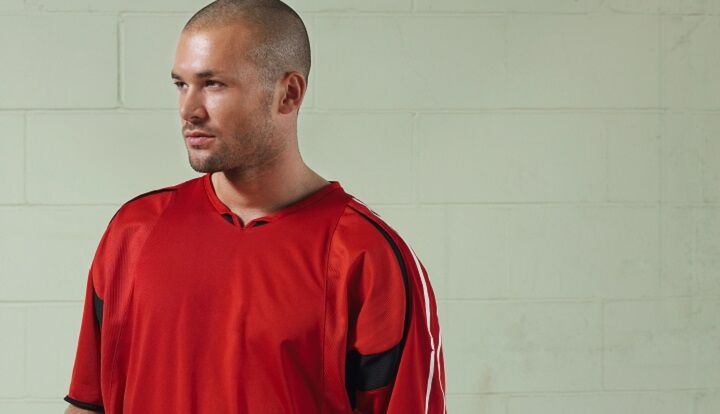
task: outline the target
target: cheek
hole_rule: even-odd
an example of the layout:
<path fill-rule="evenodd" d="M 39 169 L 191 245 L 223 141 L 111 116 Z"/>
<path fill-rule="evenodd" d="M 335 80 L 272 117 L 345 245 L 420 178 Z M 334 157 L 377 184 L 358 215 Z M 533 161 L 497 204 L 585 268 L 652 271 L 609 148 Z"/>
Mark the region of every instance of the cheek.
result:
<path fill-rule="evenodd" d="M 206 107 L 211 118 L 221 125 L 230 125 L 244 122 L 243 120 L 247 118 L 251 111 L 250 109 L 245 107 L 242 101 L 227 94 L 219 94 L 207 100 Z"/>

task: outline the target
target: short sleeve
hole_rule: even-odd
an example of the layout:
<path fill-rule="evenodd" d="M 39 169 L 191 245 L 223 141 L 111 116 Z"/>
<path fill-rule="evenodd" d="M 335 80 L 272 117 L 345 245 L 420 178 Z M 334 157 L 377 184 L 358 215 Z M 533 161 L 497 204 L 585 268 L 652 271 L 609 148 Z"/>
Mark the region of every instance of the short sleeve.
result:
<path fill-rule="evenodd" d="M 140 194 L 123 204 L 110 219 L 96 249 L 88 274 L 84 298 L 84 303 L 76 352 L 68 394 L 63 398 L 68 402 L 80 408 L 103 413 L 114 397 L 102 385 L 109 385 L 107 367 L 111 358 L 103 351 L 116 343 L 119 332 L 116 314 L 122 314 L 121 310 L 128 305 L 132 285 L 129 271 L 138 258 L 141 248 L 159 217 L 172 200 L 176 191 L 176 187 L 165 187 Z"/>
<path fill-rule="evenodd" d="M 101 384 L 101 347 L 103 308 L 104 302 L 101 288 L 102 284 L 102 276 L 100 270 L 104 268 L 105 255 L 109 226 L 103 235 L 97 248 L 87 277 L 80 328 L 75 357 L 68 394 L 63 399 L 69 403 L 83 409 L 99 412 L 104 412 L 103 400 Z"/>
<path fill-rule="evenodd" d="M 378 238 L 359 255 L 351 270 L 348 287 L 348 351 L 346 367 L 346 380 L 351 406 L 362 413 L 374 413 L 385 412 L 390 390 L 394 381 L 400 359 L 404 329 L 405 315 L 407 310 L 406 287 L 400 267 L 394 253 L 385 240 Z"/>
<path fill-rule="evenodd" d="M 353 413 L 360 414 L 445 413 L 444 380 L 444 365 L 435 298 L 427 271 L 405 240 L 387 224 L 369 212 L 364 217 L 373 226 L 373 232 L 358 232 L 358 237 L 364 237 L 363 248 L 352 263 L 348 285 L 348 349 L 346 365 L 346 385 Z"/>

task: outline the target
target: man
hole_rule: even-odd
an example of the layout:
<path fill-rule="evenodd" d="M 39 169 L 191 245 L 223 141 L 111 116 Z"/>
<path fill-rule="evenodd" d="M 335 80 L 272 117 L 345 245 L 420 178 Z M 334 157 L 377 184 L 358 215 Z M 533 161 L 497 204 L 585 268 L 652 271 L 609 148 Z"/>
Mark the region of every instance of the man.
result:
<path fill-rule="evenodd" d="M 445 413 L 444 364 L 435 297 L 425 268 L 402 237 L 365 204 L 345 191 L 338 181 L 326 181 L 303 163 L 297 144 L 297 115 L 306 91 L 310 62 L 309 41 L 300 17 L 279 0 L 217 1 L 208 5 L 193 16 L 181 33 L 171 74 L 178 88 L 181 123 L 192 169 L 206 174 L 185 182 L 143 193 L 124 203 L 111 218 L 97 248 L 87 279 L 83 316 L 70 388 L 65 400 L 71 404 L 66 413 L 104 412 L 113 414 L 168 413 Z"/>

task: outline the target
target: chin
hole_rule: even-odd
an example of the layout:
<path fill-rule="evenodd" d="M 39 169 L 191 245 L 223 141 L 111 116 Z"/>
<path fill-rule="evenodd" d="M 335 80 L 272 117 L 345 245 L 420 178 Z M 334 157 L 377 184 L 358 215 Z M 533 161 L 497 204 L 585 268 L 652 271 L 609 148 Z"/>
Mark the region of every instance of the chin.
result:
<path fill-rule="evenodd" d="M 193 157 L 191 154 L 189 157 L 189 163 L 192 169 L 197 172 L 204 173 L 210 172 L 212 170 L 211 165 L 208 164 L 207 160 L 203 159 L 198 159 L 198 157 Z"/>

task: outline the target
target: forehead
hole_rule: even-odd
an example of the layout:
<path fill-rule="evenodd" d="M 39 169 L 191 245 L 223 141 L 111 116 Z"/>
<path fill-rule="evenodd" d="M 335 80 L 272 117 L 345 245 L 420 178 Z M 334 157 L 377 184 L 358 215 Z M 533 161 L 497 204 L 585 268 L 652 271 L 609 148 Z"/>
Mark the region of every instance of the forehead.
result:
<path fill-rule="evenodd" d="M 252 45 L 251 32 L 246 26 L 238 25 L 233 25 L 219 28 L 205 29 L 194 31 L 182 32 L 176 48 L 173 72 L 183 76 L 187 74 L 195 73 L 212 67 L 217 71 L 231 71 L 235 72 L 246 63 L 245 53 Z"/>

